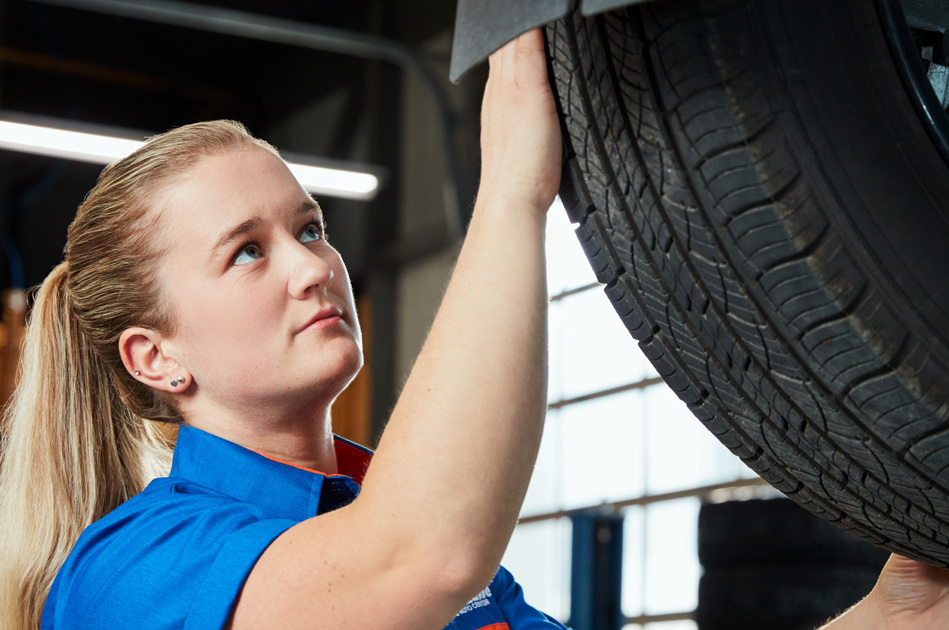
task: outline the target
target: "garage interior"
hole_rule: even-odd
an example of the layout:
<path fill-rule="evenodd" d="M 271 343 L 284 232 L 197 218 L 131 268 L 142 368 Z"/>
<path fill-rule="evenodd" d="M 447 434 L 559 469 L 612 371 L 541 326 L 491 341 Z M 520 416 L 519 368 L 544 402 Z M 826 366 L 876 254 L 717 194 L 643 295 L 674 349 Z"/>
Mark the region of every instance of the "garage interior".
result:
<path fill-rule="evenodd" d="M 0 119 L 140 138 L 197 120 L 235 118 L 294 160 L 368 170 L 381 175 L 379 192 L 369 201 L 316 195 L 326 217 L 330 239 L 346 261 L 354 284 L 366 346 L 366 369 L 333 412 L 338 433 L 370 446 L 378 437 L 426 333 L 451 270 L 478 186 L 478 109 L 487 68 L 481 66 L 454 86 L 447 79 L 455 12 L 454 3 L 426 3 L 410 0 L 355 0 L 343 3 L 238 0 L 192 3 L 103 0 L 0 0 Z M 664 385 L 613 315 L 560 211 L 550 219 L 551 379 L 549 428 L 523 515 L 505 563 L 524 584 L 529 601 L 580 630 L 623 627 L 674 630 L 718 627 L 696 622 L 702 552 L 698 516 L 703 502 L 776 496 L 707 433 Z M 27 304 L 23 291 L 38 284 L 61 259 L 68 226 L 78 204 L 93 185 L 101 165 L 0 149 L 0 287 L 6 296 L 0 343 L 0 382 L 8 396 L 15 376 L 16 346 Z M 726 540 L 775 537 L 774 522 L 788 523 L 799 516 L 713 515 L 705 545 L 727 546 Z M 798 587 L 782 581 L 786 600 L 760 598 L 731 602 L 760 616 L 802 596 Z M 720 569 L 714 598 L 733 590 L 737 577 Z M 799 528 L 836 537 L 837 531 L 807 515 Z M 793 565 L 795 553 L 785 548 L 767 562 Z M 748 526 L 736 532 L 729 517 Z"/>

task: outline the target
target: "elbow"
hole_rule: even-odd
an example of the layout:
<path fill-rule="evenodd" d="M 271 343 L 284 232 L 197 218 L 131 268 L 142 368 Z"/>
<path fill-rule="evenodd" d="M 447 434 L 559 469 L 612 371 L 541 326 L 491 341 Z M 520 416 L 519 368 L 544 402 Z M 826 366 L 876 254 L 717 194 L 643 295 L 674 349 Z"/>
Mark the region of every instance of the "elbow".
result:
<path fill-rule="evenodd" d="M 373 573 L 383 578 L 397 591 L 411 591 L 413 601 L 429 601 L 437 609 L 455 614 L 495 578 L 509 535 L 493 521 L 479 521 L 469 518 L 455 518 L 427 519 L 423 525 L 414 522 L 407 526 L 398 519 L 388 521 L 381 535 L 367 535 L 367 539 L 386 543 L 373 546 L 371 551 L 364 547 L 376 569 Z M 378 518 L 369 522 L 380 523 Z"/>
<path fill-rule="evenodd" d="M 410 602 L 415 613 L 423 614 L 433 628 L 446 626 L 480 592 L 490 583 L 497 569 L 490 571 L 470 563 L 459 562 L 452 557 L 443 562 L 446 556 L 439 558 L 429 550 L 425 558 L 418 558 L 408 566 L 404 566 L 392 573 L 386 589 L 390 595 L 399 593 L 395 600 L 399 602 Z M 414 625 L 404 627 L 419 627 Z"/>
<path fill-rule="evenodd" d="M 510 531 L 507 524 L 488 515 L 481 515 L 480 519 L 453 519 L 453 525 L 430 527 L 418 542 L 422 545 L 417 548 L 438 581 L 438 586 L 446 596 L 459 600 L 459 609 L 488 586 L 498 572 L 502 556 L 510 538 Z"/>
<path fill-rule="evenodd" d="M 489 585 L 498 571 L 500 560 L 492 560 L 492 555 L 481 550 L 481 553 L 474 553 L 467 550 L 447 549 L 445 554 L 436 554 L 431 563 L 433 582 L 442 595 L 457 604 L 457 611 Z"/>

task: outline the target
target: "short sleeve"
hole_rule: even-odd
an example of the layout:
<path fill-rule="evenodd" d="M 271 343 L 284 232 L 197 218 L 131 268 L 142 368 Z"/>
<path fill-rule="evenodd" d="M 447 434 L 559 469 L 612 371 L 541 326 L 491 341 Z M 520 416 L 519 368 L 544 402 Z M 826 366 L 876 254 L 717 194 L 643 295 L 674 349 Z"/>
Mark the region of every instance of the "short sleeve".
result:
<path fill-rule="evenodd" d="M 214 559 L 201 585 L 198 589 L 185 623 L 184 630 L 199 630 L 224 628 L 231 614 L 235 601 L 254 565 L 271 542 L 295 523 L 288 520 L 268 520 L 255 523 L 232 534 Z"/>
<path fill-rule="evenodd" d="M 522 588 L 514 579 L 510 572 L 501 566 L 491 586 L 498 606 L 500 607 L 511 630 L 567 630 L 563 624 L 529 605 L 525 600 Z"/>
<path fill-rule="evenodd" d="M 163 630 L 168 629 L 209 630 L 223 628 L 227 623 L 235 601 L 254 565 L 273 540 L 297 522 L 287 519 L 269 519 L 240 503 L 196 497 L 192 501 L 170 503 L 159 501 L 137 506 L 134 499 L 86 530 L 56 577 L 44 608 L 41 625 L 42 630 L 117 629 Z"/>

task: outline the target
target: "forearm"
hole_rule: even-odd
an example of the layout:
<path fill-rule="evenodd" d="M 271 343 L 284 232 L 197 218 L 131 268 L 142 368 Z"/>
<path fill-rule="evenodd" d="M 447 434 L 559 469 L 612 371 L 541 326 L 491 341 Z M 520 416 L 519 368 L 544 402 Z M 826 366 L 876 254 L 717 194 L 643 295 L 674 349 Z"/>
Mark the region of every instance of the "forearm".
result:
<path fill-rule="evenodd" d="M 483 190 L 477 203 L 467 237 L 437 317 L 390 420 L 365 482 L 364 499 L 391 503 L 393 510 L 400 506 L 398 530 L 428 546 L 443 544 L 463 561 L 469 552 L 489 566 L 498 563 L 516 520 L 536 457 L 546 406 L 546 291 L 544 257 L 545 210 L 524 207 Z M 411 470 L 411 487 L 389 482 Z"/>
<path fill-rule="evenodd" d="M 360 500 L 371 514 L 385 515 L 384 536 L 397 547 L 391 561 L 396 566 L 434 563 L 447 582 L 456 582 L 460 592 L 487 584 L 497 566 L 514 527 L 536 457 L 546 408 L 546 286 L 544 239 L 546 213 L 558 189 L 561 169 L 561 141 L 556 110 L 548 81 L 542 33 L 538 29 L 524 34 L 492 55 L 482 111 L 482 162 L 480 191 L 468 233 L 441 307 L 389 423 L 366 478 Z M 411 484 L 404 483 L 406 472 L 411 470 Z"/>

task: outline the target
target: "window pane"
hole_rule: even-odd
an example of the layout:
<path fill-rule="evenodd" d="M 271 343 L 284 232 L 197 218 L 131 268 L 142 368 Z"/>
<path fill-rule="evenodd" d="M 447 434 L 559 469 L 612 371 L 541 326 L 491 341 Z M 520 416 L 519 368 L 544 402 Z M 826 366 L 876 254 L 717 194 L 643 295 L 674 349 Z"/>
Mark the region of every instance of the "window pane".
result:
<path fill-rule="evenodd" d="M 534 607 L 557 619 L 566 620 L 569 615 L 570 595 L 570 565 L 571 529 L 568 517 L 517 526 L 502 562 L 523 588 L 526 601 Z"/>
<path fill-rule="evenodd" d="M 661 614 L 693 611 L 697 605 L 698 583 L 701 569 L 697 557 L 697 522 L 700 503 L 698 499 L 689 498 L 653 504 L 645 508 L 645 613 L 650 614 Z"/>
<path fill-rule="evenodd" d="M 520 512 L 522 516 L 534 515 L 559 510 L 562 505 L 561 471 L 562 465 L 562 441 L 560 423 L 560 412 L 556 410 L 548 410 L 547 417 L 538 456 L 525 499 Z"/>
<path fill-rule="evenodd" d="M 595 277 L 576 236 L 559 197 L 557 197 L 548 214 L 546 235 L 548 264 L 548 291 L 551 296 L 562 292 L 596 282 Z"/>
<path fill-rule="evenodd" d="M 607 297 L 600 288 L 596 288 L 551 303 L 551 318 L 557 318 L 556 329 L 551 329 L 551 343 L 560 346 L 557 366 L 551 364 L 551 370 L 557 369 L 562 398 L 569 398 L 639 381 L 654 373 L 651 367 L 613 309 Z"/>
<path fill-rule="evenodd" d="M 564 350 L 565 340 L 571 333 L 565 327 L 561 302 L 557 301 L 550 304 L 548 308 L 548 403 L 556 402 L 565 398 L 564 393 L 563 380 L 565 371 L 562 367 L 564 363 Z"/>
<path fill-rule="evenodd" d="M 642 392 L 636 390 L 566 406 L 560 409 L 560 434 L 563 445 L 561 470 L 564 508 L 572 508 L 625 499 L 643 494 L 645 477 L 643 450 Z"/>
<path fill-rule="evenodd" d="M 655 386 L 644 391 L 646 424 L 647 492 L 653 494 L 735 480 L 743 476 L 744 464 L 724 447 L 692 414 L 684 403 L 667 386 Z"/>
<path fill-rule="evenodd" d="M 621 605 L 623 613 L 626 617 L 638 616 L 644 612 L 645 586 L 645 561 L 644 510 L 639 507 L 632 507 L 625 512 L 624 525 L 623 552 L 622 586 Z"/>

